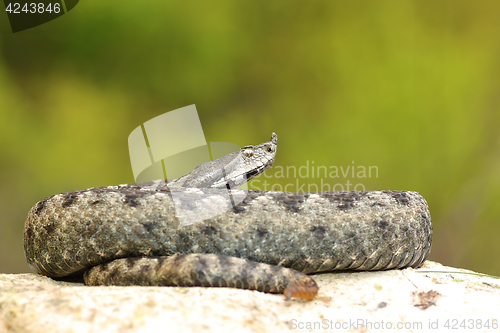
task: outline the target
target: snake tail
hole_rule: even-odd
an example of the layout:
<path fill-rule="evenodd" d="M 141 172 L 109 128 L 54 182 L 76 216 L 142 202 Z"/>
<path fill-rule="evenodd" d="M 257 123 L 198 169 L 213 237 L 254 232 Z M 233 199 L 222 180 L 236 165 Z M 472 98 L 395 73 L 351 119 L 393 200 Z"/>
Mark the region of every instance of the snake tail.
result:
<path fill-rule="evenodd" d="M 84 273 L 84 280 L 86 285 L 104 285 L 127 286 L 133 285 L 148 286 L 176 286 L 227 287 L 247 289 L 270 293 L 284 294 L 285 299 L 298 298 L 309 300 L 313 299 L 319 289 L 315 281 L 307 275 L 292 269 L 216 254 L 175 254 L 171 256 L 149 257 L 134 257 L 119 259 L 92 267 Z"/>

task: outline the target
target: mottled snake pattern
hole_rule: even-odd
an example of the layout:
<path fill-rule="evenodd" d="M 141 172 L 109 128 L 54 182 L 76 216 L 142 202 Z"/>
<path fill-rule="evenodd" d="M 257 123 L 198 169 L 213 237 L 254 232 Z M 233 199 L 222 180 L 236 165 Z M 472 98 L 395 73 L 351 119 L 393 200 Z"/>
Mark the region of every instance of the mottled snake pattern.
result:
<path fill-rule="evenodd" d="M 284 294 L 286 298 L 313 299 L 318 291 L 317 283 L 307 274 L 340 270 L 382 270 L 418 266 L 429 256 L 432 240 L 432 225 L 427 203 L 419 193 L 408 191 L 385 191 L 294 193 L 267 191 L 229 190 L 238 203 L 230 204 L 220 213 L 221 198 L 227 197 L 228 189 L 211 187 L 205 178 L 203 188 L 160 186 L 155 182 L 94 188 L 58 194 L 44 199 L 33 206 L 26 220 L 24 234 L 25 255 L 30 266 L 38 273 L 52 277 L 61 277 L 82 274 L 87 285 L 143 285 L 232 287 Z M 248 146 L 235 153 L 241 161 L 232 166 L 229 171 L 241 168 L 241 163 L 250 165 L 250 170 L 243 170 L 248 180 L 269 167 L 275 159 L 277 137 L 273 134 L 271 141 L 257 146 Z M 173 198 L 180 198 L 187 211 L 197 208 L 212 217 L 193 223 L 183 223 L 180 219 Z M 251 172 L 257 168 L 249 162 L 257 156 L 260 149 L 264 149 L 269 158 L 261 159 L 259 172 Z M 210 166 L 220 166 L 216 159 Z M 200 195 L 204 204 L 200 209 Z"/>

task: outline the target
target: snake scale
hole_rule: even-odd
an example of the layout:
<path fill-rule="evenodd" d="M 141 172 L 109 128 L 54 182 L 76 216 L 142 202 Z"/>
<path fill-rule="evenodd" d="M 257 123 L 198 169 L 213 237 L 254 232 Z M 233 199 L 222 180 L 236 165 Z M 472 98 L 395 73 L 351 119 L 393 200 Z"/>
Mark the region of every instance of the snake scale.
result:
<path fill-rule="evenodd" d="M 427 203 L 419 193 L 408 191 L 369 191 L 292 193 L 268 191 L 247 191 L 231 189 L 260 174 L 273 164 L 277 147 L 277 136 L 273 133 L 271 141 L 255 146 L 247 146 L 222 158 L 202 164 L 189 174 L 166 184 L 162 181 L 95 188 L 58 194 L 44 199 L 34 205 L 27 216 L 24 232 L 25 255 L 30 266 L 38 273 L 55 278 L 83 274 L 86 285 L 143 285 L 235 287 L 284 294 L 286 298 L 313 299 L 318 291 L 317 283 L 307 274 L 340 270 L 380 270 L 418 266 L 428 257 L 432 241 L 432 225 Z M 184 213 L 182 219 L 174 199 L 179 199 Z M 232 198 L 228 205 L 224 199 L 229 191 Z M 200 212 L 210 218 L 200 220 Z"/>

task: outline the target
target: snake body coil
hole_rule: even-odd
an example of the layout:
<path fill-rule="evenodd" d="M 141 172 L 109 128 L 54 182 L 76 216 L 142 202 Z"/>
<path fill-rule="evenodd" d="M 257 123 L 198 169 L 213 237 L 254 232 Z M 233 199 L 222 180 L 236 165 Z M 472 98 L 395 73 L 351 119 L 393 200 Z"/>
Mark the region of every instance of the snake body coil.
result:
<path fill-rule="evenodd" d="M 231 190 L 232 194 L 241 199 L 237 205 L 230 206 L 221 214 L 215 210 L 228 191 L 217 189 L 174 188 L 153 189 L 133 184 L 90 189 L 59 194 L 40 201 L 30 210 L 25 224 L 24 239 L 25 252 L 28 263 L 37 272 L 54 278 L 85 272 L 86 284 L 112 284 L 228 286 L 283 293 L 288 297 L 300 297 L 311 299 L 318 292 L 315 282 L 303 273 L 325 272 L 335 270 L 379 270 L 417 266 L 428 257 L 432 240 L 432 225 L 427 203 L 417 192 L 401 191 L 385 191 L 294 193 Z M 186 210 L 199 205 L 199 195 L 204 195 L 202 211 L 212 217 L 197 223 L 184 224 L 179 220 L 173 197 L 182 197 Z M 111 261 L 121 258 L 147 258 L 143 259 L 121 259 L 121 263 L 115 264 Z"/>

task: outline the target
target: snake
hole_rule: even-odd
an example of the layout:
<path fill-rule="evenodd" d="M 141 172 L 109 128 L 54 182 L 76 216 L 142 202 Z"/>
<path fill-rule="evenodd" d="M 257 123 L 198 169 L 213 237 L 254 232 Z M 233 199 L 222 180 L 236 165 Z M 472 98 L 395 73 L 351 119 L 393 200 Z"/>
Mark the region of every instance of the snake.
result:
<path fill-rule="evenodd" d="M 56 194 L 37 202 L 28 213 L 24 229 L 24 249 L 27 262 L 36 273 L 54 278 L 82 277 L 86 285 L 111 285 L 231 287 L 284 295 L 286 300 L 294 299 L 313 300 L 320 289 L 313 277 L 315 273 L 339 271 L 369 271 L 417 267 L 427 259 L 432 245 L 432 225 L 427 201 L 416 191 L 374 191 L 288 192 L 240 190 L 236 188 L 272 166 L 277 150 L 277 135 L 273 132 L 270 141 L 254 146 L 246 146 L 224 157 L 201 164 L 188 174 L 173 180 L 160 180 L 86 189 Z"/>

